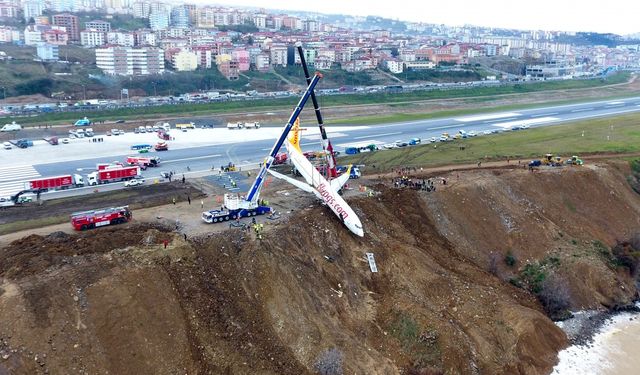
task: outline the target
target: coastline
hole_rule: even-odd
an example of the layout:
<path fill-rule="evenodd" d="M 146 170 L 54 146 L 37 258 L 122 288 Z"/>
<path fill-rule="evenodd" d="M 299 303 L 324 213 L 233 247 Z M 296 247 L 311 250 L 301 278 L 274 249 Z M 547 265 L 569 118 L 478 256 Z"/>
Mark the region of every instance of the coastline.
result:
<path fill-rule="evenodd" d="M 571 375 L 606 374 L 627 375 L 636 374 L 640 364 L 640 301 L 626 308 L 610 312 L 588 311 L 575 312 L 574 318 L 555 323 L 566 332 L 572 345 L 558 353 L 558 364 L 554 367 L 552 375 Z"/>

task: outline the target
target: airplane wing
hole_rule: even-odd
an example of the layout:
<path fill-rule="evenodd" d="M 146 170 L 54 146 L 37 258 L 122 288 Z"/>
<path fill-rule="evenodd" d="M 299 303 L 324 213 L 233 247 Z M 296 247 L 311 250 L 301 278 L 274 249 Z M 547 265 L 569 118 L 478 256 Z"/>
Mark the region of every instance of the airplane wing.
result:
<path fill-rule="evenodd" d="M 349 166 L 349 168 L 341 175 L 334 179 L 330 181 L 329 181 L 332 188 L 337 192 L 341 189 L 348 180 L 350 176 L 351 170 L 351 166 Z"/>
<path fill-rule="evenodd" d="M 269 173 L 275 177 L 279 179 L 283 180 L 299 188 L 304 191 L 311 193 L 313 193 L 317 195 L 317 191 L 311 186 L 303 182 L 287 176 L 273 170 L 269 169 L 268 172 Z"/>

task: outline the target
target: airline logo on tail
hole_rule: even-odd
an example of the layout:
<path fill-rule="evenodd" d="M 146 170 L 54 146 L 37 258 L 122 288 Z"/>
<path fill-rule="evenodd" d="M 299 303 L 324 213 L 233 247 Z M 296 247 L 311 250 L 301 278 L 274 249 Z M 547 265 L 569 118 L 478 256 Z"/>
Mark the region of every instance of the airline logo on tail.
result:
<path fill-rule="evenodd" d="M 297 118 L 292 129 L 291 128 L 289 139 L 288 137 L 289 144 L 299 151 L 302 152 L 300 146 L 300 131 L 301 133 L 300 124 L 300 120 L 301 119 Z"/>

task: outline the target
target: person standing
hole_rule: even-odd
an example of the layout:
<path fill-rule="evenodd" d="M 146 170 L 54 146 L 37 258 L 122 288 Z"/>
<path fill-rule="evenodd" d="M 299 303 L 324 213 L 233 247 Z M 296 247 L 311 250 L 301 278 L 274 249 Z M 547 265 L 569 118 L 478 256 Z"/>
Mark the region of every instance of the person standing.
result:
<path fill-rule="evenodd" d="M 173 196 L 172 201 L 173 205 L 177 204 L 176 203 L 176 198 L 174 197 Z"/>
<path fill-rule="evenodd" d="M 201 201 L 201 208 L 202 210 L 204 206 L 204 202 L 202 199 Z"/>
<path fill-rule="evenodd" d="M 188 204 L 190 205 L 191 204 L 191 200 L 190 196 L 186 197 L 188 198 Z"/>

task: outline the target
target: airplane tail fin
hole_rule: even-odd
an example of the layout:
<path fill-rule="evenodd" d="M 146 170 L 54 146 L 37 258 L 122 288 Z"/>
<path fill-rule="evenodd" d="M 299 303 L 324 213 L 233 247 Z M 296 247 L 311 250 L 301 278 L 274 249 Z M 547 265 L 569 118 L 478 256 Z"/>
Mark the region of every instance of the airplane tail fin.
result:
<path fill-rule="evenodd" d="M 295 122 L 293 127 L 290 132 L 290 136 L 289 136 L 288 140 L 291 145 L 292 146 L 299 151 L 302 152 L 300 146 L 300 131 L 301 133 L 300 124 L 300 120 L 298 117 Z"/>

